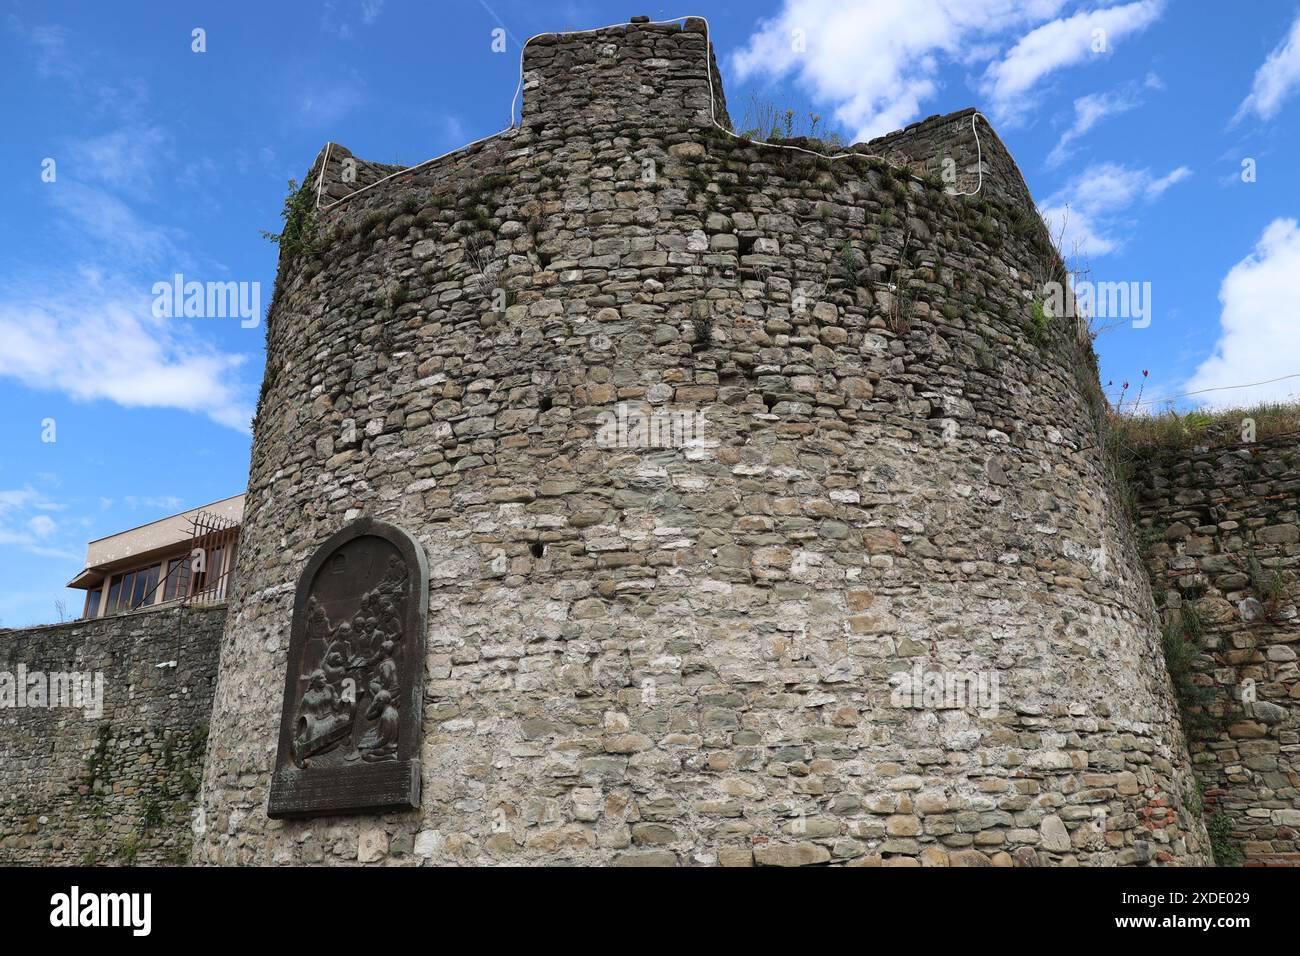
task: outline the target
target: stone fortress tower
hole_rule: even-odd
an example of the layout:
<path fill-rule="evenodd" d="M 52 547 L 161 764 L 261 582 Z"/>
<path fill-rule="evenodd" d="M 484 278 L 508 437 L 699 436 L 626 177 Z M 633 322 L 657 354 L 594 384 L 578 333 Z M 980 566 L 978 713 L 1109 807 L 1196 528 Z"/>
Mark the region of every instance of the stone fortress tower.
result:
<path fill-rule="evenodd" d="M 1015 164 L 986 121 L 969 111 L 932 118 L 831 160 L 733 137 L 703 20 L 536 37 L 525 48 L 520 126 L 410 170 L 362 162 L 336 144 L 324 149 L 306 182 L 321 191 L 309 246 L 281 253 L 234 596 L 221 653 L 194 853 L 202 863 L 1127 865 L 1208 863 L 1206 830 L 1193 812 L 1188 757 L 1160 650 L 1157 616 L 1117 484 L 1098 445 L 1101 397 L 1090 347 L 1066 320 L 1035 321 L 1034 296 L 1062 269 Z M 282 820 L 267 817 L 296 580 L 316 549 L 343 526 L 365 516 L 405 528 L 427 553 L 429 584 L 419 810 Z"/>

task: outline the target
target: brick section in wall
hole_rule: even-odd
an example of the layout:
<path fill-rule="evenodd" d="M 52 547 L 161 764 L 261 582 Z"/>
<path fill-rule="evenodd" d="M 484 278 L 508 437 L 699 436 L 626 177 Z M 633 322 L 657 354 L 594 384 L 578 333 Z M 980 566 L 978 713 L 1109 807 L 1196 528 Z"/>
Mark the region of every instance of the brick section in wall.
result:
<path fill-rule="evenodd" d="M 179 864 L 187 861 L 192 840 L 191 818 L 200 778 L 226 607 L 166 608 L 101 619 L 17 630 L 0 630 L 0 671 L 13 676 L 72 672 L 103 675 L 102 715 L 88 720 L 86 709 L 40 706 L 0 707 L 0 864 Z"/>
<path fill-rule="evenodd" d="M 1195 718 L 1188 723 L 1194 769 L 1204 788 L 1204 811 L 1220 862 L 1253 865 L 1300 865 L 1300 638 L 1296 603 L 1300 596 L 1300 434 L 1253 442 L 1159 454 L 1145 462 L 1138 473 L 1140 527 L 1155 594 L 1178 640 L 1187 640 L 1187 622 L 1202 633 L 1201 649 L 1193 664 Z"/>

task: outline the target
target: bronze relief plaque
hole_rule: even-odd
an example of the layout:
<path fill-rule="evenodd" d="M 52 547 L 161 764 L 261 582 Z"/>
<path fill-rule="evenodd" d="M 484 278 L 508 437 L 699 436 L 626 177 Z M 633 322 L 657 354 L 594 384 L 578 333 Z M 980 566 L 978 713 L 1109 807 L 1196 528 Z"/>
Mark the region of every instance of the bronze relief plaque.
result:
<path fill-rule="evenodd" d="M 337 532 L 318 549 L 299 579 L 292 622 L 276 764 L 270 787 L 268 813 L 272 818 L 419 807 L 420 793 L 419 757 L 428 594 L 427 562 L 420 544 L 398 527 L 364 517 Z"/>

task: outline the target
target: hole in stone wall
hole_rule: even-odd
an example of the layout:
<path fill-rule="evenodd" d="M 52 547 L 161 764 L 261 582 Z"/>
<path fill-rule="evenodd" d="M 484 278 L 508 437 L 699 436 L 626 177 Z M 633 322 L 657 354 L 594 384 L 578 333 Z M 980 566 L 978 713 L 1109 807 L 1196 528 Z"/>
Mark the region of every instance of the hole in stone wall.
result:
<path fill-rule="evenodd" d="M 551 396 L 547 395 L 541 397 L 539 401 L 539 409 L 542 411 L 547 411 L 551 409 L 553 405 L 553 400 Z"/>
<path fill-rule="evenodd" d="M 540 558 L 544 556 L 545 552 L 545 544 L 539 541 L 531 543 L 530 550 L 534 558 Z"/>

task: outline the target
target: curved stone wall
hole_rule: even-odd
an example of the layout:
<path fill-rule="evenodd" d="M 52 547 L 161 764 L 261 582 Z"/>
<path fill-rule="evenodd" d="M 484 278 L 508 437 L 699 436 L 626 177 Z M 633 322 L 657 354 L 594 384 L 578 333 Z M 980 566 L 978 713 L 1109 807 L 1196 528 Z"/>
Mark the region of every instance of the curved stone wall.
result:
<path fill-rule="evenodd" d="M 1034 211 L 1005 201 L 1026 191 L 997 136 L 980 125 L 987 192 L 964 198 L 870 157 L 831 161 L 740 141 L 712 126 L 704 24 L 645 26 L 539 40 L 528 48 L 520 129 L 380 181 L 344 182 L 338 148 L 318 161 L 326 176 L 316 249 L 283 262 L 270 322 L 267 377 L 256 433 L 241 550 L 213 715 L 195 854 L 204 862 L 801 864 L 973 865 L 1204 862 L 1205 830 L 1184 805 L 1188 764 L 1159 648 L 1155 612 L 1115 487 L 1096 444 L 1099 395 L 1091 353 L 1060 320 L 1035 331 L 1032 291 L 1059 266 Z M 295 580 L 317 546 L 362 514 L 401 526 L 421 540 L 431 567 L 421 810 L 302 821 L 267 820 L 266 793 L 275 747 Z M 889 154 L 926 164 L 951 141 L 964 189 L 971 179 L 968 112 L 891 137 Z"/>

